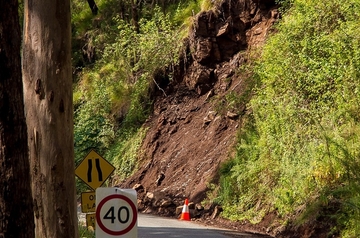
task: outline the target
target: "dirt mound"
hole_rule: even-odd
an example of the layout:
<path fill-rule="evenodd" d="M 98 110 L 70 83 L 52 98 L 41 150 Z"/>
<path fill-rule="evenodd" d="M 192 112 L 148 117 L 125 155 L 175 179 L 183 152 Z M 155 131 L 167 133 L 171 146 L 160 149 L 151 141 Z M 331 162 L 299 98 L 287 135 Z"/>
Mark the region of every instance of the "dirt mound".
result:
<path fill-rule="evenodd" d="M 187 56 L 182 62 L 178 69 L 178 78 L 159 90 L 154 104 L 153 113 L 143 125 L 149 129 L 141 148 L 140 167 L 136 173 L 118 186 L 137 189 L 139 196 L 139 209 L 146 212 L 172 216 L 177 216 L 179 212 L 176 207 L 183 205 L 184 198 L 188 198 L 194 204 L 193 217 L 214 220 L 222 208 L 213 206 L 203 207 L 199 204 L 206 198 L 209 183 L 215 180 L 221 163 L 229 158 L 234 149 L 236 134 L 241 124 L 241 117 L 246 111 L 245 103 L 234 111 L 225 110 L 220 103 L 225 94 L 234 91 L 241 95 L 247 87 L 247 83 L 237 69 L 248 62 L 248 50 L 263 43 L 271 27 L 278 17 L 278 13 L 274 1 L 258 0 L 224 0 L 213 10 L 199 13 L 196 17 L 192 33 L 188 40 Z M 162 81 L 158 85 L 164 85 Z"/>

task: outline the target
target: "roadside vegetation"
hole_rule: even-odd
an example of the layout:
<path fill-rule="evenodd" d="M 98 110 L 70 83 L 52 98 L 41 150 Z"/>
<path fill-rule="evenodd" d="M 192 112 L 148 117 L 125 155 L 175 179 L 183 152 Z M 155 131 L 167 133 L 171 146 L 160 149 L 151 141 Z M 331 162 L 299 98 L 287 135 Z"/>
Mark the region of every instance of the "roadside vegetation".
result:
<path fill-rule="evenodd" d="M 244 125 L 239 132 L 236 156 L 222 166 L 220 191 L 217 198 L 219 203 L 223 204 L 225 217 L 236 220 L 249 220 L 253 223 L 259 223 L 268 212 L 275 212 L 281 216 L 285 225 L 291 222 L 299 225 L 306 222 L 318 222 L 322 220 L 334 223 L 332 234 L 344 237 L 360 237 L 360 202 L 359 198 L 360 184 L 359 168 L 360 136 L 359 114 L 360 110 L 360 17 L 360 2 L 355 0 L 324 1 L 318 0 L 295 0 L 282 2 L 289 8 L 283 10 L 283 18 L 276 27 L 276 33 L 269 38 L 260 58 L 255 65 L 253 78 L 256 82 L 254 94 L 248 106 L 253 112 L 247 116 Z"/>
<path fill-rule="evenodd" d="M 187 35 L 193 12 L 198 12 L 204 3 L 195 1 L 174 1 L 162 7 L 156 5 L 136 3 L 137 17 L 133 17 L 131 1 L 98 0 L 97 3 L 99 10 L 98 14 L 94 16 L 85 1 L 73 1 L 72 5 L 74 84 L 75 128 L 75 161 L 77 165 L 84 158 L 92 147 L 106 159 L 116 166 L 116 179 L 122 179 L 128 176 L 133 172 L 137 165 L 138 150 L 147 129 L 141 126 L 149 114 L 152 106 L 151 90 L 156 86 L 154 77 L 167 77 L 171 80 L 173 66 L 178 63 L 180 50 L 182 49 L 182 38 Z M 86 189 L 79 181 L 77 185 L 78 191 Z"/>
<path fill-rule="evenodd" d="M 260 222 L 267 213 L 276 212 L 281 218 L 283 225 L 311 222 L 321 219 L 334 223 L 332 234 L 344 237 L 360 237 L 360 170 L 359 166 L 360 128 L 360 2 L 356 0 L 323 1 L 319 0 L 278 0 L 282 7 L 282 18 L 276 26 L 276 31 L 269 37 L 260 57 L 251 68 L 255 85 L 252 89 L 252 98 L 248 103 L 249 111 L 239 132 L 235 156 L 221 166 L 220 179 L 213 201 L 223 206 L 223 216 L 235 220 L 248 220 L 254 223 Z M 99 13 L 93 16 L 85 1 L 72 1 L 75 126 L 75 145 L 76 165 L 93 148 L 116 167 L 117 179 L 127 178 L 137 167 L 139 148 L 147 130 L 141 126 L 151 111 L 152 100 L 150 91 L 155 87 L 154 76 L 162 76 L 171 79 L 173 66 L 177 64 L 182 47 L 180 43 L 187 34 L 193 14 L 211 8 L 210 1 L 172 1 L 163 6 L 144 4 L 139 10 L 137 19 L 131 19 L 131 2 L 108 0 L 98 0 Z M 239 98 L 232 94 L 226 98 L 238 102 Z M 83 184 L 77 183 L 78 192 L 86 189 Z"/>

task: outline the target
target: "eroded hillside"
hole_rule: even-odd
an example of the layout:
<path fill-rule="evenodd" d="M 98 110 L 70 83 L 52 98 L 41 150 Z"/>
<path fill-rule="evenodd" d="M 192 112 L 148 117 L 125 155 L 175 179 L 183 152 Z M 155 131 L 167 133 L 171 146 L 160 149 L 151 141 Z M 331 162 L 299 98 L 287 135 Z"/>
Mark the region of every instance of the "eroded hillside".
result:
<path fill-rule="evenodd" d="M 187 41 L 188 49 L 177 70 L 177 79 L 166 83 L 158 81 L 161 88 L 157 90 L 152 114 L 143 126 L 149 128 L 141 149 L 140 167 L 136 173 L 127 180 L 116 184 L 122 187 L 137 188 L 139 196 L 139 210 L 166 215 L 176 216 L 176 207 L 183 204 L 184 198 L 189 198 L 191 202 L 200 203 L 206 198 L 210 183 L 216 181 L 217 171 L 221 163 L 231 156 L 235 143 L 237 131 L 241 128 L 242 116 L 247 112 L 246 105 L 248 97 L 249 81 L 246 74 L 239 69 L 249 62 L 250 50 L 262 44 L 279 16 L 275 2 L 270 0 L 224 0 L 213 10 L 199 13 L 195 18 L 191 35 Z M 235 92 L 244 98 L 235 108 L 226 105 L 225 96 Z M 211 216 L 215 207 L 208 207 L 194 215 Z"/>

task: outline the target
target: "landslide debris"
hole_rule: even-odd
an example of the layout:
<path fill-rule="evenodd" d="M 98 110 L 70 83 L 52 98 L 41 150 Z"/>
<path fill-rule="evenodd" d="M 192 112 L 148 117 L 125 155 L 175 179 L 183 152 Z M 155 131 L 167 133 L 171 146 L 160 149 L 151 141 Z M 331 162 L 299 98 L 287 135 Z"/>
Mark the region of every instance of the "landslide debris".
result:
<path fill-rule="evenodd" d="M 178 76 L 168 83 L 157 81 L 161 88 L 155 94 L 153 112 L 144 125 L 148 131 L 141 148 L 140 164 L 137 172 L 125 181 L 117 182 L 113 185 L 125 188 L 135 188 L 138 192 L 138 203 L 140 211 L 169 216 L 179 216 L 179 206 L 183 205 L 184 199 L 189 198 L 191 205 L 192 217 L 215 219 L 221 211 L 221 207 L 211 205 L 204 207 L 200 204 L 206 198 L 210 183 L 216 181 L 217 172 L 221 163 L 230 157 L 235 144 L 237 132 L 241 126 L 242 117 L 247 111 L 246 100 L 234 110 L 224 104 L 224 98 L 226 94 L 235 93 L 245 98 L 249 85 L 248 75 L 240 72 L 240 67 L 250 62 L 249 52 L 262 45 L 279 16 L 275 0 L 223 0 L 213 9 L 209 11 L 204 11 L 195 16 L 192 31 L 187 41 L 187 49 L 176 71 Z"/>

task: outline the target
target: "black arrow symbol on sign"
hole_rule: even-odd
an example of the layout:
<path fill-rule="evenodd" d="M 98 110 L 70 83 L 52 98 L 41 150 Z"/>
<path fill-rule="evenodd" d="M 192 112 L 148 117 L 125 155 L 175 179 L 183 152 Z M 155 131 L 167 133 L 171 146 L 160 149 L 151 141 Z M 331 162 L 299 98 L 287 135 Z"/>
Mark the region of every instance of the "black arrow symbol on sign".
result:
<path fill-rule="evenodd" d="M 99 159 L 95 159 L 96 167 L 97 168 L 99 181 L 102 181 L 103 180 L 102 176 L 102 172 L 100 166 L 100 160 Z"/>
<path fill-rule="evenodd" d="M 87 171 L 88 182 L 92 182 L 92 173 L 91 175 L 92 169 L 92 159 L 89 159 L 88 162 L 88 173 Z"/>
<path fill-rule="evenodd" d="M 97 159 L 95 159 L 95 165 L 98 173 L 98 177 L 99 181 L 103 181 L 102 171 L 100 165 L 100 161 L 97 157 Z M 92 159 L 89 159 L 88 162 L 88 169 L 87 174 L 88 182 L 92 182 Z"/>

